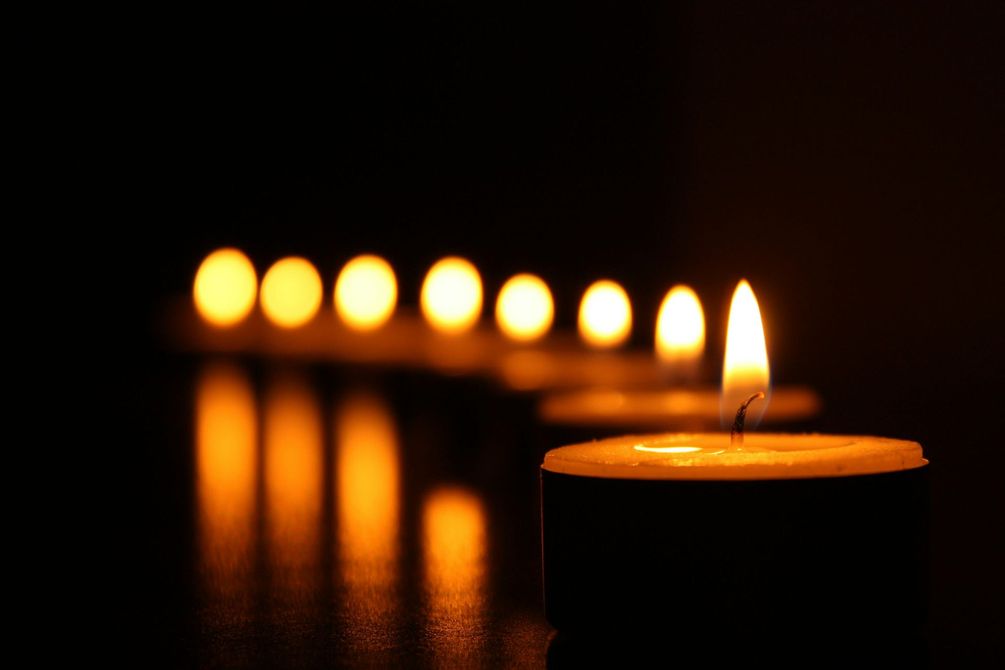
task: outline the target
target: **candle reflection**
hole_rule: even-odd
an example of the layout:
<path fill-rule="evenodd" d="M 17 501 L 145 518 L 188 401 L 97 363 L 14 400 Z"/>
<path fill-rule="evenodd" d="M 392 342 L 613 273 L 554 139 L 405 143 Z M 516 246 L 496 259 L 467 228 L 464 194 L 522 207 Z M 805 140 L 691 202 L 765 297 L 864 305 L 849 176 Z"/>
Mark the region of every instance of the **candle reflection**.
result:
<path fill-rule="evenodd" d="M 433 491 L 425 500 L 422 517 L 424 572 L 424 583 L 427 602 L 426 632 L 438 661 L 437 665 L 456 665 L 478 653 L 483 635 L 485 604 L 486 519 L 481 501 L 474 493 L 460 488 L 444 487 Z"/>
<path fill-rule="evenodd" d="M 250 613 L 250 595 L 246 589 L 252 564 L 255 497 L 256 449 L 256 409 L 251 383 L 238 367 L 218 363 L 205 368 L 196 385 L 196 460 L 200 564 L 203 575 L 210 620 L 241 620 Z"/>
<path fill-rule="evenodd" d="M 395 594 L 398 568 L 399 470 L 398 442 L 393 419 L 387 407 L 377 396 L 357 394 L 347 398 L 337 409 L 335 422 L 338 541 L 338 560 L 346 592 L 345 615 L 350 624 L 346 629 L 360 652 L 370 653 L 389 646 L 393 642 L 397 605 Z"/>
<path fill-rule="evenodd" d="M 322 436 L 320 412 L 317 401 L 308 385 L 299 377 L 286 377 L 275 382 L 267 391 L 264 420 L 264 448 L 267 546 L 270 566 L 276 576 L 277 596 L 297 602 L 309 600 L 313 597 L 316 585 L 313 570 L 318 567 L 320 557 L 319 528 L 321 517 L 322 475 Z"/>

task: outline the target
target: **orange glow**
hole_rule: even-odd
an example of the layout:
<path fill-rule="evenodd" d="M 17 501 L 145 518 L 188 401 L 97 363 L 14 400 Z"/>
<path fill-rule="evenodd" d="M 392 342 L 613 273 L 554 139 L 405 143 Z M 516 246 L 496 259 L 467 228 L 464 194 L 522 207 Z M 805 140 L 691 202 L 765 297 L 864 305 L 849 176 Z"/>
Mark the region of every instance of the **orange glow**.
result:
<path fill-rule="evenodd" d="M 262 281 L 260 299 L 263 312 L 275 324 L 284 328 L 293 328 L 303 325 L 312 319 L 318 311 L 322 300 L 322 283 L 318 272 L 308 260 L 297 257 L 288 257 L 275 262 L 266 273 Z"/>
<path fill-rule="evenodd" d="M 554 315 L 554 307 L 551 293 L 546 283 L 537 276 L 530 274 L 518 274 L 507 281 L 500 291 L 496 305 L 496 320 L 501 330 L 512 339 L 519 341 L 532 341 L 544 335 L 550 329 Z"/>
<path fill-rule="evenodd" d="M 695 292 L 689 286 L 680 285 L 672 287 L 664 299 L 658 312 L 655 340 L 657 354 L 662 361 L 672 366 L 693 367 L 700 361 L 705 346 L 705 323 L 701 303 Z"/>
<path fill-rule="evenodd" d="M 620 285 L 610 280 L 599 280 L 591 285 L 584 294 L 580 307 L 578 320 L 580 336 L 590 345 L 599 348 L 611 348 L 621 345 L 630 335 L 632 324 L 632 313 L 628 295 Z"/>
<path fill-rule="evenodd" d="M 335 462 L 339 567 L 347 590 L 346 614 L 354 623 L 352 630 L 364 629 L 372 633 L 386 629 L 395 611 L 394 587 L 397 578 L 399 509 L 400 505 L 398 440 L 393 419 L 386 405 L 376 396 L 359 394 L 348 397 L 337 409 L 335 423 L 336 456 Z M 369 646 L 375 635 L 360 635 L 360 645 Z"/>
<path fill-rule="evenodd" d="M 422 312 L 428 323 L 441 332 L 452 334 L 462 333 L 473 327 L 478 320 L 482 307 L 482 287 L 480 275 L 474 265 L 464 259 L 456 257 L 447 257 L 434 264 L 427 274 L 422 287 L 420 300 Z"/>
<path fill-rule="evenodd" d="M 203 319 L 216 326 L 231 326 L 245 319 L 254 306 L 257 289 L 257 277 L 253 266 L 249 259 L 239 250 L 231 248 L 224 248 L 213 252 L 202 261 L 196 274 L 193 287 L 193 298 L 197 310 Z"/>
<path fill-rule="evenodd" d="M 767 397 L 762 401 L 753 401 L 747 413 L 747 425 L 752 428 L 759 423 L 766 407 L 770 390 L 770 373 L 764 331 L 758 303 L 749 283 L 745 280 L 741 280 L 735 290 L 732 298 L 729 315 L 724 365 L 723 369 L 720 413 L 724 425 L 731 424 L 738 408 L 751 395 L 759 391 L 764 392 Z"/>
<path fill-rule="evenodd" d="M 486 517 L 481 501 L 476 494 L 462 488 L 442 487 L 431 492 L 425 500 L 422 512 L 422 537 L 425 589 L 428 603 L 427 634 L 437 648 L 437 652 L 449 666 L 457 664 L 448 662 L 473 651 L 480 638 L 478 631 L 484 625 L 485 603 Z"/>
<path fill-rule="evenodd" d="M 701 452 L 702 451 L 702 447 L 692 446 L 669 446 L 663 447 L 649 446 L 641 444 L 637 444 L 632 448 L 637 451 L 656 453 L 669 453 L 673 454 Z"/>
<path fill-rule="evenodd" d="M 279 573 L 289 577 L 289 583 L 278 583 L 283 593 L 305 593 L 313 585 L 301 583 L 320 558 L 320 532 L 323 464 L 323 447 L 320 411 L 312 390 L 303 380 L 289 376 L 274 383 L 267 391 L 264 415 L 264 455 L 266 528 L 271 563 Z"/>
<path fill-rule="evenodd" d="M 219 599 L 219 606 L 229 609 L 250 607 L 250 594 L 244 589 L 253 565 L 253 541 L 257 461 L 256 448 L 257 437 L 255 400 L 250 382 L 240 369 L 234 366 L 219 364 L 207 367 L 199 377 L 196 390 L 196 465 L 200 558 L 208 594 Z"/>
<path fill-rule="evenodd" d="M 393 314 L 397 300 L 397 283 L 393 269 L 387 261 L 375 255 L 361 255 L 350 260 L 341 271 L 335 285 L 334 299 L 337 315 L 352 329 L 364 332 L 374 330 L 384 325 Z"/>

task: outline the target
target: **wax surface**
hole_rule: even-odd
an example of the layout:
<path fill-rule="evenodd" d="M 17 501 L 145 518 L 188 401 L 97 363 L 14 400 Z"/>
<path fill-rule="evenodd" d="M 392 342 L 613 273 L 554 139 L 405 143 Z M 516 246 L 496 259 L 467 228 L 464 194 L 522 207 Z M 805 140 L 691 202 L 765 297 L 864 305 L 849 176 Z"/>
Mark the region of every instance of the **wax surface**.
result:
<path fill-rule="evenodd" d="M 625 436 L 553 449 L 546 454 L 542 468 L 552 472 L 600 478 L 662 480 L 735 480 L 833 477 L 890 472 L 916 468 L 928 464 L 917 442 L 874 437 L 833 435 L 752 433 L 746 436 L 742 450 L 731 450 L 729 433 L 669 433 L 652 435 Z"/>

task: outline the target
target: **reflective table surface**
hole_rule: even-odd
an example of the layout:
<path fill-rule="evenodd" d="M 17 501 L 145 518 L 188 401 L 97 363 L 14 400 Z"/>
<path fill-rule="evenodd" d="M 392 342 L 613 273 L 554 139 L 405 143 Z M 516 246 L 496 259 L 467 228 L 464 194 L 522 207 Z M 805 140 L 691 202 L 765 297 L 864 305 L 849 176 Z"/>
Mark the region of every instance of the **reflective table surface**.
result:
<path fill-rule="evenodd" d="M 159 597 L 157 635 L 165 664 L 186 667 L 377 667 L 393 665 L 440 667 L 544 667 L 552 633 L 541 606 L 538 472 L 543 446 L 532 425 L 532 399 L 495 390 L 484 382 L 419 375 L 380 374 L 223 358 L 179 361 L 162 385 L 164 432 L 154 449 L 156 489 L 164 522 L 154 541 L 159 573 L 166 587 Z"/>

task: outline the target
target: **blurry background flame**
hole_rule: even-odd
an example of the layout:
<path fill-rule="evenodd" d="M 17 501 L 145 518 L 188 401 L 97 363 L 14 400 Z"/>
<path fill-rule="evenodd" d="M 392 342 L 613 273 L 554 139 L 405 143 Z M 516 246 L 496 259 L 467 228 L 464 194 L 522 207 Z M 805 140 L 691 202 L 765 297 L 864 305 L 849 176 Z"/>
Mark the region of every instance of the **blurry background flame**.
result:
<path fill-rule="evenodd" d="M 350 631 L 368 631 L 368 635 L 360 635 L 357 644 L 376 647 L 386 645 L 396 607 L 394 588 L 397 578 L 399 505 L 400 499 L 398 439 L 391 411 L 380 397 L 363 392 L 347 396 L 337 408 L 335 418 L 335 469 L 339 565 L 347 593 L 345 600 L 346 614 L 354 623 Z"/>
<path fill-rule="evenodd" d="M 238 592 L 250 573 L 252 564 L 257 460 L 257 429 L 255 400 L 250 381 L 240 368 L 225 363 L 207 366 L 199 378 L 196 390 L 196 460 L 199 521 L 200 556 L 208 592 L 222 599 L 221 607 L 238 608 L 250 594 Z"/>
<path fill-rule="evenodd" d="M 246 318 L 254 306 L 257 290 L 257 277 L 252 263 L 239 249 L 225 248 L 213 252 L 205 258 L 198 268 L 193 285 L 193 298 L 198 312 L 206 321 L 217 326 L 231 326 Z"/>
<path fill-rule="evenodd" d="M 705 344 L 705 323 L 701 303 L 696 293 L 689 286 L 680 285 L 672 287 L 664 299 L 658 313 L 655 338 L 657 356 L 665 363 L 683 376 L 693 377 L 697 371 Z"/>
<path fill-rule="evenodd" d="M 476 494 L 466 489 L 454 487 L 441 487 L 432 491 L 425 499 L 422 512 L 422 539 L 425 589 L 429 608 L 427 622 L 429 639 L 433 641 L 436 654 L 446 662 L 448 656 L 453 662 L 476 651 L 483 636 L 481 630 L 484 625 L 487 540 L 486 518 L 481 500 Z"/>
<path fill-rule="evenodd" d="M 500 291 L 496 305 L 496 319 L 501 330 L 510 338 L 519 341 L 531 341 L 542 337 L 551 327 L 554 316 L 554 306 L 551 293 L 546 283 L 540 278 L 531 274 L 518 274 L 508 279 Z"/>
<path fill-rule="evenodd" d="M 468 261 L 458 257 L 447 257 L 434 264 L 426 275 L 421 291 L 420 299 L 422 312 L 426 319 L 435 329 L 448 334 L 456 334 L 469 330 L 478 320 L 482 307 L 482 285 L 480 276 L 475 266 Z"/>
<path fill-rule="evenodd" d="M 302 325 L 311 320 L 318 311 L 322 298 L 322 283 L 318 272 L 308 260 L 298 257 L 286 257 L 273 264 L 263 277 L 261 288 L 261 304 L 263 312 L 275 324 L 284 328 L 294 328 Z"/>
<path fill-rule="evenodd" d="M 751 428 L 758 426 L 770 399 L 770 375 L 764 331 L 759 306 L 749 283 L 741 279 L 734 292 L 730 306 L 722 381 L 722 389 L 720 411 L 723 427 L 731 424 L 740 405 L 752 394 L 762 390 L 766 397 L 751 404 L 747 414 L 747 426 Z"/>
<path fill-rule="evenodd" d="M 374 255 L 361 255 L 350 260 L 341 271 L 335 285 L 334 298 L 336 311 L 342 321 L 355 330 L 364 332 L 374 330 L 382 326 L 392 315 L 395 309 L 397 298 L 397 286 L 395 274 L 390 264 L 382 258 Z"/>
<path fill-rule="evenodd" d="M 581 302 L 578 321 L 579 331 L 583 340 L 592 346 L 599 348 L 613 348 L 623 343 L 630 334 L 632 323 L 631 305 L 627 294 L 618 283 L 608 280 L 600 280 L 593 283 L 585 292 Z"/>

